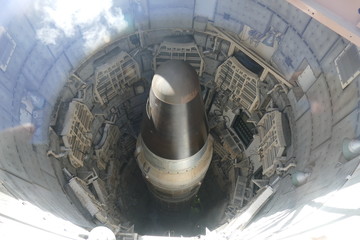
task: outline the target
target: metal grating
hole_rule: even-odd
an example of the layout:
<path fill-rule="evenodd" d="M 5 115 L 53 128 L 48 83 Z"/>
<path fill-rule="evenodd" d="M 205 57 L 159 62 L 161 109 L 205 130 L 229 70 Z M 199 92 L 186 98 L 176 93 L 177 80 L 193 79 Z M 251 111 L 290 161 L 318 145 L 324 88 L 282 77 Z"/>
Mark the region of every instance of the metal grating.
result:
<path fill-rule="evenodd" d="M 116 144 L 120 136 L 120 131 L 118 127 L 114 125 L 108 124 L 106 124 L 104 130 L 104 134 L 103 132 L 102 138 L 97 146 L 95 146 L 95 152 L 97 159 L 97 165 L 99 169 L 105 169 L 106 165 L 109 161 L 111 159 L 115 157 L 114 154 L 114 147 Z"/>
<path fill-rule="evenodd" d="M 340 79 L 341 85 L 343 89 L 351 83 L 360 73 L 360 59 L 359 50 L 357 46 L 353 44 L 349 44 L 339 55 L 335 60 L 335 64 L 338 75 Z"/>
<path fill-rule="evenodd" d="M 254 124 L 247 122 L 247 121 L 249 118 L 245 113 L 241 111 L 239 115 L 236 116 L 234 121 L 232 125 L 232 127 L 247 149 L 253 140 L 253 131 L 251 131 L 255 128 Z"/>
<path fill-rule="evenodd" d="M 65 117 L 65 123 L 61 134 L 65 147 L 70 151 L 68 156 L 71 164 L 76 168 L 83 166 L 83 162 L 87 152 L 91 146 L 90 128 L 94 118 L 92 114 L 86 105 L 76 101 L 72 101 L 70 105 Z"/>
<path fill-rule="evenodd" d="M 160 65 L 160 64 L 169 60 L 182 60 L 188 63 L 195 69 L 199 76 L 201 76 L 204 70 L 204 61 L 197 46 L 194 42 L 188 43 L 179 43 L 169 42 L 164 41 L 160 45 L 155 55 L 154 60 L 154 65 L 155 71 Z"/>
<path fill-rule="evenodd" d="M 277 165 L 281 163 L 282 158 L 281 158 L 286 146 L 286 142 L 283 127 L 283 117 L 281 112 L 277 111 L 274 111 L 269 113 L 265 114 L 258 124 L 258 131 L 260 139 L 259 151 L 260 157 L 262 163 L 263 171 L 263 175 L 270 177 L 274 174 L 277 167 Z"/>
<path fill-rule="evenodd" d="M 233 198 L 231 202 L 233 205 L 239 208 L 243 207 L 245 198 L 246 184 L 247 179 L 245 177 L 239 176 L 238 175 L 235 188 Z"/>
<path fill-rule="evenodd" d="M 246 68 L 234 57 L 230 57 L 222 64 L 218 67 L 215 78 L 215 82 L 217 87 L 223 91 L 227 91 L 231 93 L 229 100 L 233 102 L 237 106 L 246 109 L 249 113 L 253 112 L 257 107 L 259 103 L 259 98 L 257 89 L 257 85 L 259 80 L 258 76 L 250 71 Z"/>
<path fill-rule="evenodd" d="M 102 223 L 106 223 L 107 221 L 107 214 L 102 205 L 91 192 L 85 182 L 81 179 L 77 177 L 74 177 L 70 179 L 68 184 L 72 190 L 76 197 L 84 208 L 85 208 L 92 217 L 94 217 Z"/>
<path fill-rule="evenodd" d="M 230 155 L 226 149 L 217 141 L 214 141 L 214 152 L 218 154 L 222 159 L 227 159 L 225 160 L 229 159 Z"/>
<path fill-rule="evenodd" d="M 13 39 L 8 33 L 5 29 L 4 27 L 0 26 L 0 69 L 5 72 L 10 61 L 11 57 L 14 52 L 16 45 L 15 41 Z"/>
<path fill-rule="evenodd" d="M 106 201 L 108 197 L 108 192 L 106 190 L 106 186 L 104 181 L 99 178 L 96 178 L 92 183 L 93 186 L 95 191 L 98 198 L 101 203 L 106 204 Z"/>
<path fill-rule="evenodd" d="M 230 154 L 230 158 L 233 159 L 234 159 L 240 156 L 242 152 L 234 138 L 231 134 L 231 132 L 226 129 L 222 131 L 222 135 L 221 136 L 223 143 L 223 148 Z"/>
<path fill-rule="evenodd" d="M 140 72 L 139 67 L 137 63 L 130 55 L 125 52 L 121 52 L 121 53 L 105 64 L 97 68 L 95 72 L 95 78 L 94 99 L 98 102 L 103 105 L 109 102 L 118 95 L 120 95 L 125 98 L 130 94 L 133 90 L 131 86 L 140 79 Z"/>

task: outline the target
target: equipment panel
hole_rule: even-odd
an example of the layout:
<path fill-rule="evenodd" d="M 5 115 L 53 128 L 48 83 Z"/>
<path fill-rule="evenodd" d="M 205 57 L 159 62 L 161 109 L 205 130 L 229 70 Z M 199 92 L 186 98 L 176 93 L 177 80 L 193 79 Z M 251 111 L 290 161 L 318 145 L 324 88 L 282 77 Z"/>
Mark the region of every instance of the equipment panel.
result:
<path fill-rule="evenodd" d="M 262 164 L 263 170 L 263 175 L 270 177 L 274 174 L 278 165 L 282 165 L 282 156 L 285 150 L 287 144 L 285 139 L 282 113 L 278 111 L 273 111 L 264 115 L 262 119 L 258 122 L 258 129 L 260 140 L 259 152 Z"/>
<path fill-rule="evenodd" d="M 97 68 L 95 72 L 95 78 L 94 97 L 96 101 L 103 105 L 111 101 L 115 96 L 120 95 L 125 98 L 129 95 L 128 91 L 133 90 L 129 87 L 140 79 L 140 75 L 139 66 L 135 60 L 128 54 L 124 52 L 122 52 L 111 60 Z"/>
<path fill-rule="evenodd" d="M 85 157 L 86 152 L 88 151 L 91 146 L 91 141 L 90 130 L 92 122 L 94 118 L 92 114 L 86 105 L 76 101 L 72 101 L 69 106 L 65 119 L 65 123 L 61 134 L 65 146 L 69 151 L 68 156 L 71 164 L 76 168 L 83 166 L 83 162 Z"/>
<path fill-rule="evenodd" d="M 160 65 L 160 64 L 169 60 L 182 60 L 187 62 L 195 69 L 199 76 L 201 76 L 204 70 L 204 61 L 200 53 L 198 46 L 194 42 L 186 43 L 180 43 L 166 42 L 166 41 L 161 43 L 155 55 L 154 60 L 154 65 L 155 71 Z"/>
<path fill-rule="evenodd" d="M 231 93 L 230 94 L 229 100 L 239 107 L 246 109 L 250 113 L 254 111 L 257 107 L 259 103 L 259 99 L 257 87 L 259 79 L 258 76 L 247 69 L 234 57 L 230 57 L 222 64 L 218 68 L 215 78 L 215 83 L 218 88 L 222 91 Z"/>
<path fill-rule="evenodd" d="M 120 136 L 120 131 L 118 127 L 114 125 L 109 124 L 105 124 L 104 132 L 102 138 L 100 142 L 96 147 L 95 145 L 95 152 L 97 159 L 97 165 L 99 169 L 105 169 L 107 164 L 111 158 L 115 158 L 114 153 L 114 149 L 113 149 L 117 142 Z"/>

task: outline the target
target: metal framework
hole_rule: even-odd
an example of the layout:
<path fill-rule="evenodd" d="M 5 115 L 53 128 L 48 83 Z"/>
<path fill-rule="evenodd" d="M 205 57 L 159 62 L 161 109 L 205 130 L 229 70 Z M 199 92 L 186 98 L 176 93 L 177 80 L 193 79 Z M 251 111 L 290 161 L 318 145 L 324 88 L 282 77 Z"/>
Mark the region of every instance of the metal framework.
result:
<path fill-rule="evenodd" d="M 113 149 L 117 142 L 120 136 L 120 131 L 118 127 L 114 125 L 108 124 L 105 125 L 103 136 L 99 144 L 95 148 L 95 152 L 97 159 L 97 165 L 99 169 L 105 169 L 107 164 L 111 158 L 114 158 L 114 149 Z"/>
<path fill-rule="evenodd" d="M 270 177 L 274 174 L 278 165 L 282 165 L 282 156 L 286 147 L 286 142 L 283 129 L 283 124 L 282 113 L 278 111 L 274 111 L 264 115 L 257 125 L 260 139 L 259 151 L 260 157 L 262 163 L 263 171 L 263 175 Z"/>
<path fill-rule="evenodd" d="M 208 34 L 219 38 L 224 39 L 230 42 L 230 46 L 227 55 L 230 56 L 234 53 L 235 49 L 237 49 L 241 51 L 264 68 L 264 69 L 260 77 L 261 82 L 262 81 L 266 78 L 268 74 L 270 74 L 276 78 L 279 82 L 289 88 L 293 87 L 292 83 L 291 83 L 285 79 L 281 73 L 280 73 L 273 67 L 253 51 L 242 44 L 240 39 L 238 39 L 230 34 L 224 30 L 214 26 L 213 24 L 208 23 L 206 29 L 205 34 Z"/>
<path fill-rule="evenodd" d="M 257 88 L 259 77 L 254 73 L 253 73 L 245 67 L 234 57 L 230 57 L 222 64 L 218 68 L 215 78 L 215 82 L 217 87 L 224 91 L 230 92 L 230 96 L 229 100 L 233 102 L 237 106 L 247 110 L 250 113 L 254 111 L 258 107 L 259 101 L 259 96 Z"/>
<path fill-rule="evenodd" d="M 187 43 L 176 43 L 163 41 L 160 45 L 155 55 L 154 60 L 154 70 L 156 70 L 159 66 L 162 63 L 169 60 L 182 60 L 187 62 L 195 69 L 199 76 L 201 76 L 204 70 L 204 61 L 202 56 L 197 45 L 193 42 Z"/>
<path fill-rule="evenodd" d="M 111 60 L 97 68 L 96 67 L 95 74 L 94 99 L 102 105 L 106 104 L 112 100 L 115 96 L 120 95 L 125 98 L 132 90 L 131 86 L 140 79 L 140 72 L 139 67 L 137 63 L 130 55 L 125 52 L 121 52 L 120 54 L 115 57 Z"/>
<path fill-rule="evenodd" d="M 61 134 L 65 147 L 69 152 L 68 156 L 71 164 L 76 168 L 83 166 L 84 159 L 87 152 L 91 146 L 90 128 L 94 118 L 92 114 L 86 105 L 76 101 L 72 101 L 69 106 L 68 110 L 65 117 L 65 123 Z"/>

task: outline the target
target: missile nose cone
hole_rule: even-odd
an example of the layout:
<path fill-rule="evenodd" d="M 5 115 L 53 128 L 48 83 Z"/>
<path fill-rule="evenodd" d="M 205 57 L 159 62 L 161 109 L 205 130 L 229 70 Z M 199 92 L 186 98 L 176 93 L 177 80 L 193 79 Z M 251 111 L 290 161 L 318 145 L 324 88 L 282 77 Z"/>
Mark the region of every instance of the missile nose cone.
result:
<path fill-rule="evenodd" d="M 200 91 L 199 84 L 196 71 L 187 63 L 183 61 L 178 60 L 174 60 L 163 63 L 157 70 L 153 78 L 152 83 L 152 90 L 155 96 L 160 100 L 166 103 L 171 104 L 184 104 L 192 100 Z"/>
<path fill-rule="evenodd" d="M 204 145 L 208 136 L 208 130 L 207 121 L 200 92 L 200 85 L 196 71 L 187 63 L 183 61 L 172 60 L 164 63 L 158 68 L 154 75 L 148 101 L 147 112 L 148 117 L 144 119 L 141 134 L 144 142 L 151 151 L 158 156 L 168 159 L 176 160 L 186 158 L 198 152 Z"/>

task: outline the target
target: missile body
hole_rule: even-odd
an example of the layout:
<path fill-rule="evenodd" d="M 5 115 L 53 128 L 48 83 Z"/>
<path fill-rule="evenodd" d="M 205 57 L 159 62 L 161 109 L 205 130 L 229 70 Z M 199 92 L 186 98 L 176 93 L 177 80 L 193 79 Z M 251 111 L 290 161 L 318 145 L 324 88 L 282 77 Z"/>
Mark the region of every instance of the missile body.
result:
<path fill-rule="evenodd" d="M 209 166 L 211 161 L 213 149 L 213 139 L 209 133 L 207 120 L 201 95 L 200 86 L 197 74 L 193 68 L 187 63 L 183 61 L 172 60 L 162 64 L 157 70 L 153 78 L 140 135 L 138 138 L 136 152 L 137 162 L 147 182 L 148 188 L 155 198 L 165 205 L 170 207 L 179 206 L 191 200 L 198 190 Z"/>

